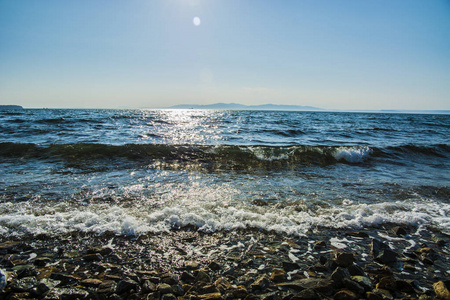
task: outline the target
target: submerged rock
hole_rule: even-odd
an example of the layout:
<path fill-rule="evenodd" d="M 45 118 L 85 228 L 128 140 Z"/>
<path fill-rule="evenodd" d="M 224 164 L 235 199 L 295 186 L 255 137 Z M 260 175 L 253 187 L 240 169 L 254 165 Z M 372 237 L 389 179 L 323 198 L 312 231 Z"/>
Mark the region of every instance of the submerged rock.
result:
<path fill-rule="evenodd" d="M 433 287 L 435 292 L 438 299 L 446 300 L 450 300 L 450 280 L 446 281 L 440 281 L 433 284 Z"/>

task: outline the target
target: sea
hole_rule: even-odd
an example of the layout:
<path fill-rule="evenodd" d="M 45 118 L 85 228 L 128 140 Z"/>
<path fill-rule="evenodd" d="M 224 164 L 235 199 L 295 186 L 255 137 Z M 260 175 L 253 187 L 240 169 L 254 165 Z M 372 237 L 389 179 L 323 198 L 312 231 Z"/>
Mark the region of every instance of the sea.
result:
<path fill-rule="evenodd" d="M 194 230 L 207 233 L 220 231 L 259 230 L 290 236 L 303 237 L 313 230 L 374 228 L 395 224 L 450 234 L 450 115 L 436 114 L 265 111 L 138 109 L 25 109 L 0 111 L 0 235 L 8 237 L 43 234 L 54 235 L 76 232 L 137 236 L 180 229 Z"/>

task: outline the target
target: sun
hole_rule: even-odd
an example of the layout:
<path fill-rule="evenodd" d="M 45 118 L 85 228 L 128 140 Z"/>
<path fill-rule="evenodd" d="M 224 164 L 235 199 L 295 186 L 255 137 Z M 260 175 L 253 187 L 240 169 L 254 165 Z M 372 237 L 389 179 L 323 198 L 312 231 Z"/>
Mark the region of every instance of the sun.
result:
<path fill-rule="evenodd" d="M 200 18 L 196 16 L 196 17 L 193 18 L 193 24 L 196 26 L 200 26 L 201 22 Z"/>

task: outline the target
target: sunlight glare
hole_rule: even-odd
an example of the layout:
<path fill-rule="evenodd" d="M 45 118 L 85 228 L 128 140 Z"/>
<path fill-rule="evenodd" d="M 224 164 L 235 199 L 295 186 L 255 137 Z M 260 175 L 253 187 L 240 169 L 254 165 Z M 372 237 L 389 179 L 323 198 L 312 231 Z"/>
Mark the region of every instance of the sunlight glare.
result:
<path fill-rule="evenodd" d="M 193 23 L 195 26 L 199 26 L 201 23 L 201 21 L 199 17 L 194 17 L 193 19 Z"/>

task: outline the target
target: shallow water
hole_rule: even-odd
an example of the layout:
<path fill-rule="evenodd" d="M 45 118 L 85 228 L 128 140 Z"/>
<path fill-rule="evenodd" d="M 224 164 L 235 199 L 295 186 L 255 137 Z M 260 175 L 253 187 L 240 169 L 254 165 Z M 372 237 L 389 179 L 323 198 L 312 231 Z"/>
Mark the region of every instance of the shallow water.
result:
<path fill-rule="evenodd" d="M 192 225 L 203 231 L 234 230 L 241 228 L 258 228 L 301 236 L 317 226 L 336 228 L 356 228 L 393 223 L 426 227 L 450 233 L 449 115 L 300 112 L 183 110 L 25 110 L 0 112 L 0 235 L 13 235 L 66 232 L 75 230 L 90 232 L 114 231 L 119 234 L 141 234 Z"/>

